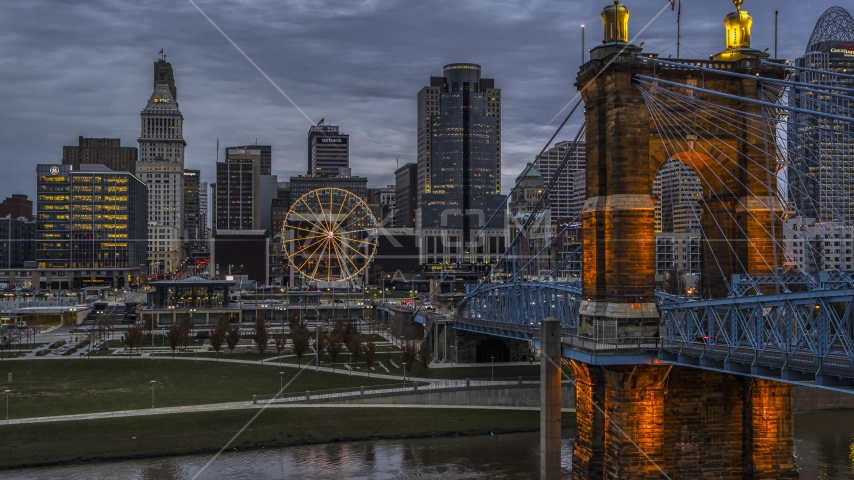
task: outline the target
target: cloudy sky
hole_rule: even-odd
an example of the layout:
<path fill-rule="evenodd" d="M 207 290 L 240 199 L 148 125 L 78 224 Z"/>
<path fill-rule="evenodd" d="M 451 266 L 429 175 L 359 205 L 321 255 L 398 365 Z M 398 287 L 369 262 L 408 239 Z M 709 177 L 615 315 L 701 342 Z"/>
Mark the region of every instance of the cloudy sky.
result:
<path fill-rule="evenodd" d="M 503 93 L 504 186 L 509 186 L 520 169 L 540 151 L 562 118 L 557 115 L 575 96 L 573 80 L 581 59 L 580 24 L 587 24 L 587 48 L 602 40 L 600 13 L 608 0 L 195 0 L 198 6 L 315 122 L 323 118 L 351 136 L 351 165 L 355 174 L 369 177 L 371 186 L 392 184 L 395 164 L 415 161 L 416 93 L 449 62 L 481 63 L 485 77 L 493 77 Z M 121 138 L 124 146 L 137 146 L 140 113 L 152 91 L 152 67 L 162 47 L 175 70 L 179 105 L 185 119 L 186 168 L 202 169 L 204 180 L 213 181 L 217 136 L 222 147 L 256 142 L 273 144 L 273 173 L 283 177 L 304 173 L 309 122 L 228 42 L 188 0 L 109 1 L 105 0 L 31 0 L 5 3 L 0 28 L 0 198 L 15 193 L 35 194 L 35 164 L 60 162 L 63 145 L 76 145 L 78 136 Z M 801 55 L 818 16 L 839 0 L 746 0 L 743 7 L 754 16 L 753 47 L 773 50 L 775 8 L 780 10 L 779 57 L 791 59 Z M 682 5 L 683 57 L 703 58 L 724 48 L 723 17 L 735 8 L 729 0 L 684 0 Z M 631 37 L 647 26 L 634 43 L 645 42 L 644 51 L 675 55 L 676 17 L 665 0 L 629 0 Z M 572 138 L 578 124 L 574 121 L 557 139 Z"/>

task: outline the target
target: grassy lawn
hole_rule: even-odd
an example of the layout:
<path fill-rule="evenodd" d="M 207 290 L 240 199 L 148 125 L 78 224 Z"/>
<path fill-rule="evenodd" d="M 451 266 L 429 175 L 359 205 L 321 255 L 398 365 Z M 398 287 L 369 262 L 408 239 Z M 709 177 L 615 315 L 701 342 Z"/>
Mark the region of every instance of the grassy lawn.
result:
<path fill-rule="evenodd" d="M 254 394 L 272 394 L 278 392 L 280 380 L 279 370 L 270 366 L 178 360 L 141 358 L 115 358 L 111 359 L 78 359 L 34 360 L 7 362 L 0 367 L 0 375 L 5 380 L 7 373 L 13 373 L 14 383 L 4 387 L 10 389 L 10 418 L 21 418 L 149 408 L 151 404 L 151 380 L 155 380 L 155 400 L 158 407 L 242 401 L 250 401 Z M 321 390 L 387 383 L 387 381 L 320 372 L 309 369 L 303 372 L 286 391 Z M 297 369 L 283 369 L 285 383 L 297 373 Z"/>
<path fill-rule="evenodd" d="M 40 465 L 73 461 L 99 460 L 216 452 L 258 412 L 254 409 L 240 410 L 50 423 L 0 426 L 0 468 Z M 384 438 L 406 438 L 536 431 L 539 427 L 539 411 L 453 409 L 352 408 L 271 408 L 264 411 L 258 418 L 231 446 L 237 450 Z M 564 414 L 563 425 L 570 428 L 575 424 L 574 414 Z"/>
<path fill-rule="evenodd" d="M 11 351 L 7 350 L 3 350 L 2 355 L 1 353 L 0 358 L 16 358 L 29 352 L 28 350 L 22 351 L 13 350 Z"/>

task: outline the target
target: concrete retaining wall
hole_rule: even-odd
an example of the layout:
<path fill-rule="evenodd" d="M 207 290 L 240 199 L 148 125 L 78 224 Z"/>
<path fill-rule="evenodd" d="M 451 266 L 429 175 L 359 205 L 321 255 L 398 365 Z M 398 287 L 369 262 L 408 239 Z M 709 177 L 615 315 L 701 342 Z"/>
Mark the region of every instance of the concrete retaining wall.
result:
<path fill-rule="evenodd" d="M 420 405 L 465 405 L 540 408 L 540 390 L 539 385 L 504 385 L 495 387 L 482 387 L 456 388 L 438 391 L 411 392 L 390 394 L 379 396 L 368 396 L 360 398 L 312 400 L 308 403 L 316 403 L 325 402 L 353 404 L 397 404 Z M 564 383 L 562 397 L 563 408 L 575 408 L 575 390 L 573 385 Z"/>

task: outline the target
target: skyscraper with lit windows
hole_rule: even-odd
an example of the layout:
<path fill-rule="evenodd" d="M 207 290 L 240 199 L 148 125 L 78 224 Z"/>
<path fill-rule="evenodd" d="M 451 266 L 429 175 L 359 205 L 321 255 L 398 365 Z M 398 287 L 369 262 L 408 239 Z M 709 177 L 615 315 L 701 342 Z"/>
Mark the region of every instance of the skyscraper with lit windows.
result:
<path fill-rule="evenodd" d="M 436 269 L 446 268 L 455 261 L 496 210 L 500 210 L 480 241 L 463 261 L 470 265 L 484 265 L 495 259 L 504 245 L 506 216 L 500 207 L 504 198 L 501 194 L 501 91 L 495 87 L 494 79 L 482 78 L 480 65 L 465 63 L 444 65 L 442 77 L 430 77 L 430 85 L 422 88 L 418 95 L 418 129 L 417 178 L 418 186 L 416 224 L 417 233 L 421 240 L 421 263 Z M 495 245 L 494 251 L 489 245 Z"/>
<path fill-rule="evenodd" d="M 145 265 L 147 245 L 147 189 L 144 183 L 128 172 L 116 172 L 102 165 L 83 165 L 77 170 L 71 170 L 71 165 L 37 165 L 37 184 L 36 265 L 39 270 L 74 270 L 87 277 L 77 281 L 71 280 L 74 289 L 99 280 L 107 285 L 111 283 L 100 277 L 106 270 L 109 277 L 126 280 L 129 276 L 136 277 L 141 267 Z"/>
<path fill-rule="evenodd" d="M 182 259 L 182 238 L 185 238 L 184 226 L 184 150 L 186 143 L 183 138 L 183 117 L 178 107 L 177 94 L 172 67 L 164 57 L 154 63 L 154 90 L 141 114 L 141 133 L 139 139 L 139 161 L 136 166 L 136 176 L 147 183 L 149 190 L 148 203 L 149 244 L 148 260 L 150 265 L 149 274 L 171 272 L 177 268 Z"/>

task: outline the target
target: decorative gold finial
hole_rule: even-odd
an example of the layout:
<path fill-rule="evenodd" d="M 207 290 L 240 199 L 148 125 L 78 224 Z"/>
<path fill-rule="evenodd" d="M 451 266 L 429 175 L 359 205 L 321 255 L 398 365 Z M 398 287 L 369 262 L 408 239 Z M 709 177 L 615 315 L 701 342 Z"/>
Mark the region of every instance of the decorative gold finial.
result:
<path fill-rule="evenodd" d="M 615 0 L 613 5 L 606 6 L 601 15 L 604 29 L 604 43 L 620 42 L 624 43 L 628 43 L 628 24 L 630 13 L 627 7 Z"/>
<path fill-rule="evenodd" d="M 734 5 L 735 4 L 737 11 L 740 11 L 741 4 L 743 3 L 743 0 L 733 0 Z"/>

